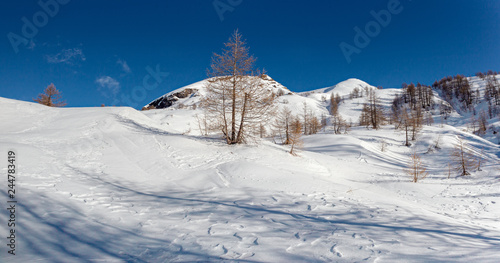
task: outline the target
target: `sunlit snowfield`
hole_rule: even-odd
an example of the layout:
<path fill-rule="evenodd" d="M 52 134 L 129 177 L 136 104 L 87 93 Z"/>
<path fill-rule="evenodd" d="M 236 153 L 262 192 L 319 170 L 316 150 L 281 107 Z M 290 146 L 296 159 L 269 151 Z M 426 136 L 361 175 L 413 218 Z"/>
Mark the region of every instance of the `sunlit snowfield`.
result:
<path fill-rule="evenodd" d="M 304 147 L 297 156 L 290 156 L 288 147 L 275 144 L 266 139 L 246 145 L 227 146 L 217 137 L 201 137 L 192 116 L 202 111 L 192 109 L 139 111 L 129 108 L 51 108 L 36 104 L 0 98 L 0 143 L 4 160 L 8 149 L 14 149 L 18 156 L 18 232 L 16 256 L 7 258 L 8 262 L 172 262 L 213 261 L 264 262 L 497 262 L 500 257 L 500 195 L 499 148 L 496 144 L 465 132 L 459 127 L 435 124 L 424 128 L 417 143 L 410 148 L 403 146 L 404 134 L 388 125 L 377 131 L 356 127 L 347 135 L 320 134 L 304 137 Z M 458 134 L 476 149 L 484 149 L 486 163 L 482 170 L 467 177 L 448 176 L 449 155 Z M 430 173 L 426 179 L 414 184 L 403 170 L 409 160 L 410 149 L 419 151 Z M 345 116 L 359 114 L 356 100 L 340 109 Z M 6 236 L 7 213 L 1 212 L 1 236 Z M 300 105 L 298 95 L 288 96 L 288 105 Z M 316 100 L 321 112 L 319 95 L 311 94 L 305 100 Z M 439 136 L 441 149 L 429 152 Z M 7 199 L 7 189 L 4 183 L 1 200 Z M 381 151 L 381 140 L 387 143 L 386 151 Z"/>

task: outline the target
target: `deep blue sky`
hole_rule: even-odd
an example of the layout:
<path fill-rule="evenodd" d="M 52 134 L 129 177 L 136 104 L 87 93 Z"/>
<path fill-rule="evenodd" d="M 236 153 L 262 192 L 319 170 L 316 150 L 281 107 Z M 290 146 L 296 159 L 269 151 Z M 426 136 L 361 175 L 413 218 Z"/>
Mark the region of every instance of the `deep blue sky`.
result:
<path fill-rule="evenodd" d="M 296 92 L 330 86 L 349 78 L 359 78 L 373 85 L 389 88 L 399 87 L 404 82 L 419 82 L 429 84 L 443 76 L 459 74 L 471 75 L 479 71 L 500 70 L 500 1 L 485 1 L 447 0 L 443 1 L 401 0 L 402 13 L 392 15 L 391 22 L 379 32 L 360 53 L 351 55 L 352 62 L 348 63 L 339 46 L 342 41 L 354 46 L 355 26 L 364 30 L 366 24 L 374 20 L 370 12 L 384 10 L 392 0 L 374 1 L 301 1 L 225 0 L 133 1 L 129 0 L 81 1 L 73 0 L 64 5 L 60 4 L 57 12 L 44 23 L 43 10 L 37 1 L 0 1 L 0 97 L 30 101 L 52 82 L 61 90 L 69 106 L 129 105 L 138 108 L 169 91 L 205 79 L 212 52 L 219 52 L 233 31 L 238 28 L 248 43 L 251 53 L 258 58 L 257 67 L 266 69 L 271 77 Z M 19 44 L 17 54 L 9 39 L 9 31 L 23 38 L 23 16 L 32 22 L 34 14 L 39 20 L 38 25 L 42 25 L 34 36 L 26 35 L 27 45 Z M 156 68 L 158 64 L 161 71 L 169 73 L 156 88 L 139 88 L 148 74 L 146 67 Z M 232 10 L 224 13 L 222 22 L 213 3 L 237 3 Z M 155 78 L 150 78 L 150 84 L 154 84 Z M 48 3 L 57 0 L 41 0 Z"/>

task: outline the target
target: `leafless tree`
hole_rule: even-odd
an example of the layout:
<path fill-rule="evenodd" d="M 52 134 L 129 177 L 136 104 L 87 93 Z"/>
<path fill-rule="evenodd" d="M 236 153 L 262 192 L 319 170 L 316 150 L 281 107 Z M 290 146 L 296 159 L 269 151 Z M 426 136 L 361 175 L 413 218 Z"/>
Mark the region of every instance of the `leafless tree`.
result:
<path fill-rule="evenodd" d="M 321 126 L 323 130 L 324 132 L 328 123 L 328 119 L 326 115 L 324 114 L 322 114 L 321 117 Z"/>
<path fill-rule="evenodd" d="M 418 106 L 416 110 L 410 109 L 404 105 L 399 111 L 400 111 L 396 116 L 400 119 L 397 119 L 395 125 L 396 129 L 403 130 L 405 133 L 405 146 L 410 146 L 411 144 L 409 141 L 411 134 L 411 140 L 413 141 L 417 139 L 417 133 L 421 130 L 423 123 L 423 118 L 422 111 Z"/>
<path fill-rule="evenodd" d="M 62 96 L 60 91 L 56 89 L 56 87 L 51 83 L 44 91 L 44 93 L 39 94 L 37 98 L 32 100 L 34 100 L 34 101 L 47 106 L 52 107 L 62 107 L 67 105 L 65 101 L 61 101 Z"/>
<path fill-rule="evenodd" d="M 212 130 L 209 123 L 208 118 L 206 113 L 203 113 L 201 117 L 197 113 L 195 116 L 197 120 L 199 129 L 202 136 L 208 136 L 209 132 Z"/>
<path fill-rule="evenodd" d="M 483 110 L 482 110 L 479 115 L 478 122 L 478 127 L 477 134 L 481 136 L 485 135 L 487 131 L 488 127 L 487 115 L 485 111 Z"/>
<path fill-rule="evenodd" d="M 303 121 L 303 132 L 306 136 L 307 135 L 309 130 L 308 129 L 309 119 L 310 115 L 310 111 L 309 111 L 307 103 L 304 100 L 302 109 L 303 111 L 302 115 Z"/>
<path fill-rule="evenodd" d="M 364 104 L 360 118 L 360 125 L 369 127 L 370 125 L 374 129 L 379 129 L 380 127 L 386 120 L 382 106 L 380 104 L 380 99 L 377 97 L 374 89 L 370 89 L 368 86 L 364 88 L 367 95 L 367 102 Z"/>
<path fill-rule="evenodd" d="M 366 102 L 363 106 L 360 117 L 359 121 L 359 125 L 362 126 L 366 126 L 364 127 L 369 128 L 370 124 L 370 109 L 367 103 Z"/>
<path fill-rule="evenodd" d="M 351 99 L 358 98 L 362 97 L 362 91 L 360 91 L 359 87 L 356 87 L 350 92 L 349 97 Z"/>
<path fill-rule="evenodd" d="M 405 170 L 406 173 L 412 178 L 412 182 L 417 183 L 418 181 L 423 179 L 428 176 L 426 169 L 423 164 L 421 158 L 419 154 L 415 152 L 412 152 L 410 156 L 410 160 L 406 169 Z"/>
<path fill-rule="evenodd" d="M 417 136 L 417 133 L 421 130 L 423 123 L 423 118 L 422 111 L 420 107 L 417 107 L 417 109 L 411 111 L 410 119 L 412 135 L 412 141 L 415 141 Z"/>
<path fill-rule="evenodd" d="M 283 107 L 278 113 L 278 114 L 273 125 L 276 130 L 282 139 L 282 143 L 285 144 L 290 144 L 291 142 L 290 138 L 291 136 L 291 129 L 292 123 L 294 118 L 291 111 L 288 107 Z"/>
<path fill-rule="evenodd" d="M 331 117 L 331 122 L 333 129 L 334 133 L 337 134 L 347 133 L 350 127 L 346 120 L 339 114 L 338 113 Z"/>
<path fill-rule="evenodd" d="M 481 148 L 481 150 L 476 159 L 476 163 L 477 167 L 476 167 L 478 171 L 482 171 L 481 167 L 486 163 L 486 157 L 484 148 Z"/>
<path fill-rule="evenodd" d="M 322 127 L 320 119 L 316 116 L 315 116 L 313 112 L 308 105 L 304 100 L 303 104 L 301 117 L 303 122 L 302 124 L 303 128 L 303 131 L 304 135 L 308 135 L 315 134 L 319 131 L 320 131 Z"/>
<path fill-rule="evenodd" d="M 396 128 L 402 130 L 404 130 L 405 134 L 405 146 L 409 146 L 411 145 L 409 141 L 409 133 L 411 130 L 411 126 L 412 122 L 411 121 L 411 117 L 408 111 L 409 111 L 406 107 L 402 107 L 401 111 L 397 116 L 398 118 Z"/>
<path fill-rule="evenodd" d="M 450 104 L 446 103 L 442 101 L 441 100 L 440 107 L 439 105 L 441 120 L 441 124 L 446 124 L 449 117 L 452 111 L 452 106 L 451 108 Z"/>
<path fill-rule="evenodd" d="M 309 119 L 309 124 L 308 122 L 309 129 L 309 133 L 311 134 L 315 134 L 319 132 L 322 128 L 322 126 L 321 122 L 319 118 L 311 114 L 311 116 Z"/>
<path fill-rule="evenodd" d="M 291 145 L 290 154 L 295 155 L 296 155 L 296 149 L 301 147 L 303 146 L 303 142 L 301 138 L 302 134 L 302 126 L 301 121 L 297 118 L 295 118 L 292 123 L 291 125 L 290 142 Z"/>
<path fill-rule="evenodd" d="M 331 115 L 335 115 L 337 113 L 338 109 L 338 105 L 335 99 L 333 94 L 332 93 L 330 100 L 330 113 Z"/>
<path fill-rule="evenodd" d="M 338 94 L 336 94 L 336 97 L 332 92 L 330 99 L 330 113 L 332 116 L 337 114 L 338 110 L 338 105 L 340 101 L 340 98 Z"/>
<path fill-rule="evenodd" d="M 248 137 L 259 133 L 260 124 L 268 122 L 275 108 L 274 102 L 276 95 L 263 87 L 263 81 L 260 74 L 254 70 L 255 57 L 249 55 L 249 50 L 240 33 L 236 30 L 226 44 L 221 54 L 214 53 L 212 59 L 211 67 L 208 71 L 209 79 L 206 87 L 207 93 L 203 101 L 203 105 L 211 121 L 214 122 L 223 135 L 228 144 L 244 143 Z"/>
<path fill-rule="evenodd" d="M 451 157 L 453 165 L 454 170 L 460 173 L 460 176 L 470 175 L 470 172 L 477 167 L 477 162 L 475 157 L 470 147 L 462 138 L 458 137 L 453 149 L 451 153 Z"/>
<path fill-rule="evenodd" d="M 468 131 L 472 133 L 476 133 L 477 128 L 478 124 L 478 120 L 476 119 L 474 115 L 471 115 L 469 124 L 467 125 L 468 127 Z"/>

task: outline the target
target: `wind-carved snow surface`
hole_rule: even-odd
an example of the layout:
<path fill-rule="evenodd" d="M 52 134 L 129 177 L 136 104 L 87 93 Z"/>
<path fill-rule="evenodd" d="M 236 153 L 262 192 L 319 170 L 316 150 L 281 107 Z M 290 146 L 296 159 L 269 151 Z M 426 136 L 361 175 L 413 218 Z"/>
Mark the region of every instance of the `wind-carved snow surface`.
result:
<path fill-rule="evenodd" d="M 218 138 L 208 138 L 197 135 L 194 114 L 202 114 L 198 109 L 155 110 L 141 112 L 128 108 L 50 108 L 35 104 L 0 98 L 0 143 L 4 159 L 8 148 L 18 152 L 18 244 L 16 256 L 7 255 L 5 245 L 2 251 L 2 262 L 298 262 L 497 262 L 500 257 L 500 175 L 499 169 L 500 151 L 497 145 L 449 125 L 425 127 L 417 142 L 411 148 L 403 147 L 404 135 L 387 125 L 378 131 L 355 127 L 349 135 L 318 134 L 304 137 L 305 144 L 298 157 L 288 154 L 289 148 L 263 140 L 259 144 L 227 146 Z M 467 177 L 448 176 L 449 155 L 457 135 L 461 135 L 477 151 L 484 149 L 486 162 L 482 170 Z M 403 172 L 411 150 L 419 152 L 430 173 L 429 177 L 416 184 Z M 318 111 L 325 111 L 319 90 L 304 97 L 294 94 L 281 96 L 299 111 L 303 99 L 316 103 Z M 6 229 L 7 215 L 5 211 L 0 214 L 0 236 L 8 236 Z M 2 203 L 6 204 L 6 183 L 1 190 Z M 387 148 L 382 153 L 380 145 L 384 139 Z M 432 147 L 439 138 L 439 149 Z"/>

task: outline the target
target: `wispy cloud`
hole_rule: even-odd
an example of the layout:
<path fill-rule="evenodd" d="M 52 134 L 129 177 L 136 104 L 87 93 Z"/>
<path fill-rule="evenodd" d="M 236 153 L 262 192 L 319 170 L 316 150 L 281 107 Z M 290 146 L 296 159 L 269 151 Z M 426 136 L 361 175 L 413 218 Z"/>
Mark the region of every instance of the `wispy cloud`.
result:
<path fill-rule="evenodd" d="M 122 68 L 124 72 L 128 74 L 129 73 L 131 73 L 131 70 L 126 61 L 120 59 L 119 58 L 117 62 L 120 66 L 121 65 Z"/>
<path fill-rule="evenodd" d="M 54 55 L 47 55 L 46 58 L 49 63 L 59 63 L 72 64 L 77 61 L 83 61 L 87 60 L 81 48 L 71 48 L 69 49 L 64 49 L 60 52 Z"/>
<path fill-rule="evenodd" d="M 99 85 L 99 90 L 104 94 L 102 95 L 109 96 L 110 93 L 112 96 L 116 96 L 120 90 L 120 83 L 116 80 L 109 76 L 103 76 L 95 80 L 95 82 Z"/>

